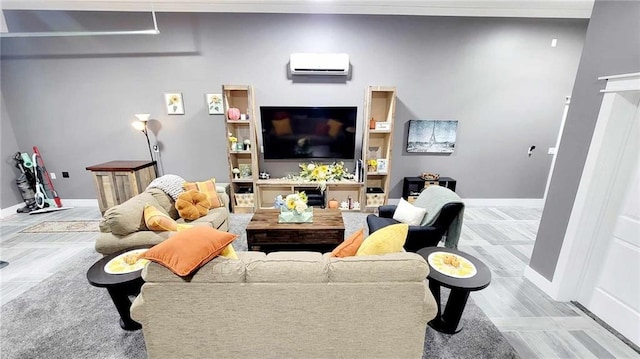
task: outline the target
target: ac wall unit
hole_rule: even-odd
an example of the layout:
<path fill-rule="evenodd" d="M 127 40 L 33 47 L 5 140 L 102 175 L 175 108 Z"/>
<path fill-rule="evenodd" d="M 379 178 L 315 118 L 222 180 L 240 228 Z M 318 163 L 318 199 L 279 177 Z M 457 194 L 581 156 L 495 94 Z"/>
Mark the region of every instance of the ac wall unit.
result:
<path fill-rule="evenodd" d="M 292 53 L 290 56 L 290 71 L 292 75 L 338 75 L 345 76 L 349 74 L 349 55 L 345 53 Z"/>

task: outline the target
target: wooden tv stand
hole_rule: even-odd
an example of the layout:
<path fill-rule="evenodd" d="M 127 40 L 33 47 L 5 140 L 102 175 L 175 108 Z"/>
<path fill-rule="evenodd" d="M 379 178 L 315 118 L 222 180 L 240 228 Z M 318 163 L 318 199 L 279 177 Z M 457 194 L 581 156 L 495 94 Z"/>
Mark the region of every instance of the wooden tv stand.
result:
<path fill-rule="evenodd" d="M 283 179 L 269 179 L 267 180 L 259 180 L 255 182 L 256 189 L 255 193 L 258 209 L 264 209 L 273 208 L 276 196 L 281 195 L 284 197 L 289 194 L 306 189 L 314 189 L 318 188 L 318 182 L 311 182 L 295 181 Z M 358 212 L 364 208 L 364 183 L 352 181 L 341 181 L 337 182 L 328 182 L 325 194 L 326 202 L 334 198 L 340 202 L 347 201 L 350 196 L 353 202 L 359 202 L 361 207 L 360 210 L 351 209 Z"/>

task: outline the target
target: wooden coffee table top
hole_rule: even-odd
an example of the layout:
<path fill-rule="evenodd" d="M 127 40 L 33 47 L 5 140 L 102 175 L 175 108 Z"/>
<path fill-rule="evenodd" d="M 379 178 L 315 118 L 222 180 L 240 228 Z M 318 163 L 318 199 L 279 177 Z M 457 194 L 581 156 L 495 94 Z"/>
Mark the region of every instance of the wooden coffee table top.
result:
<path fill-rule="evenodd" d="M 318 230 L 339 229 L 344 230 L 344 224 L 341 212 L 340 210 L 320 209 L 313 208 L 313 223 L 278 223 L 278 219 L 279 209 L 257 209 L 247 227 L 247 231 L 254 231 L 280 229 L 301 229 L 301 227 L 308 227 L 309 229 Z"/>

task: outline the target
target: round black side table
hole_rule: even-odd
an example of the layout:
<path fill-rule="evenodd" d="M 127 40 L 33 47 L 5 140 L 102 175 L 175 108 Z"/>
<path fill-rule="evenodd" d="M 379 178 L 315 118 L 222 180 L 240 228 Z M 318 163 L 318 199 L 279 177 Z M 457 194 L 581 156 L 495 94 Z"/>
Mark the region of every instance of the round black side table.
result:
<path fill-rule="evenodd" d="M 488 267 L 478 259 L 466 253 L 453 249 L 442 247 L 427 247 L 416 252 L 420 255 L 428 262 L 428 256 L 434 252 L 445 252 L 457 255 L 463 257 L 471 262 L 476 268 L 477 272 L 473 277 L 467 278 L 457 278 L 449 276 L 439 272 L 429 264 L 430 272 L 427 278 L 429 279 L 429 287 L 438 305 L 438 311 L 436 317 L 427 324 L 437 331 L 449 334 L 455 334 L 462 330 L 462 326 L 460 320 L 470 292 L 480 290 L 485 288 L 491 283 L 491 273 Z M 441 299 L 440 290 L 441 286 L 451 289 L 444 311 L 441 310 Z"/>
<path fill-rule="evenodd" d="M 110 274 L 104 271 L 105 265 L 112 259 L 123 253 L 136 249 L 147 248 L 149 246 L 139 246 L 116 252 L 106 256 L 99 260 L 91 266 L 87 272 L 87 278 L 90 284 L 97 287 L 106 288 L 121 318 L 120 325 L 123 329 L 131 331 L 141 329 L 141 325 L 130 317 L 130 312 L 131 302 L 128 295 L 138 295 L 144 281 L 141 276 L 142 269 L 133 272 L 122 274 Z"/>

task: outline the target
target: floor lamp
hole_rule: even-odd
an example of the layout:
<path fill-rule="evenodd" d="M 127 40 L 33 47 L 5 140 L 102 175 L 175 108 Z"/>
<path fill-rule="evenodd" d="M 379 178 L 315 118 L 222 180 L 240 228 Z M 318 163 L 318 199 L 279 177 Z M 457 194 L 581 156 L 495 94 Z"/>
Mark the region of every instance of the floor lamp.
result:
<path fill-rule="evenodd" d="M 158 176 L 158 172 L 151 148 L 148 132 L 147 124 L 150 118 L 150 114 L 135 114 L 138 121 L 135 121 L 131 124 L 134 128 L 144 133 L 146 139 L 151 160 L 154 162 L 154 169 L 156 177 Z"/>

